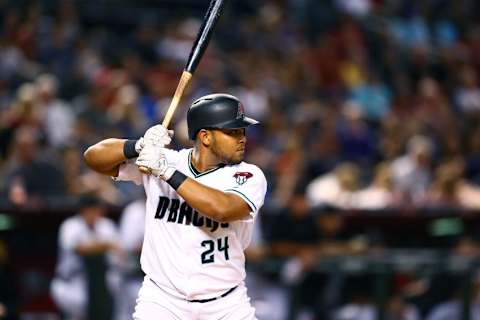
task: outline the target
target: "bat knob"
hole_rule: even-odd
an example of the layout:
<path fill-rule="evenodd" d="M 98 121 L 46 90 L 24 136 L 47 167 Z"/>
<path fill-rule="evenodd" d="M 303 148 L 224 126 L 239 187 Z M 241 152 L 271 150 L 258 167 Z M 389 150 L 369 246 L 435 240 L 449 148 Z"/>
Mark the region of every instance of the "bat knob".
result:
<path fill-rule="evenodd" d="M 144 174 L 151 174 L 151 170 L 148 168 L 143 166 L 139 166 L 140 173 L 141 171 Z"/>

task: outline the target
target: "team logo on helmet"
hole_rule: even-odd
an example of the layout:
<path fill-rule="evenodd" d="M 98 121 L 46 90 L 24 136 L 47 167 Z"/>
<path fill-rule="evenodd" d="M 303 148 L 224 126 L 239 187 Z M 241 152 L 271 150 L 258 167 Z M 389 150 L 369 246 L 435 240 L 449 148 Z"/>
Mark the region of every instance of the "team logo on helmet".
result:
<path fill-rule="evenodd" d="M 239 103 L 239 108 L 238 106 L 237 114 L 236 118 L 239 119 L 243 119 L 245 116 L 245 111 L 244 107 L 242 103 Z"/>
<path fill-rule="evenodd" d="M 236 172 L 233 177 L 235 178 L 238 185 L 243 185 L 247 180 L 253 176 L 253 174 L 249 172 Z"/>

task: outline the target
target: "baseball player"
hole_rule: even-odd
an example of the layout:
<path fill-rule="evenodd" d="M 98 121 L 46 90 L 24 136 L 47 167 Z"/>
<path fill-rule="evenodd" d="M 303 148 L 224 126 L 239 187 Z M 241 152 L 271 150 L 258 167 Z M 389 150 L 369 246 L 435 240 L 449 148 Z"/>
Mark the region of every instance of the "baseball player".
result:
<path fill-rule="evenodd" d="M 267 185 L 264 174 L 257 166 L 243 162 L 246 143 L 245 128 L 259 122 L 245 116 L 244 107 L 236 97 L 225 94 L 213 94 L 198 99 L 190 107 L 187 114 L 188 133 L 190 139 L 194 140 L 194 148 L 175 151 L 164 147 L 170 143 L 172 132 L 159 125 L 149 128 L 143 137 L 137 141 L 114 139 L 106 139 L 90 147 L 85 153 L 85 160 L 90 167 L 99 172 L 110 175 L 119 180 L 129 180 L 143 185 L 147 196 L 146 205 L 145 233 L 141 257 L 141 266 L 146 275 L 139 293 L 133 318 L 138 320 L 161 319 L 196 319 L 200 320 L 231 319 L 255 319 L 254 309 L 250 303 L 244 283 L 245 273 L 245 260 L 244 251 L 250 241 L 254 221 L 264 201 Z M 137 166 L 147 167 L 151 174 L 141 174 Z"/>
<path fill-rule="evenodd" d="M 89 299 L 88 292 L 88 273 L 84 261 L 85 257 L 105 254 L 109 266 L 106 276 L 108 288 L 111 294 L 115 292 L 118 281 L 118 275 L 116 269 L 116 262 L 119 249 L 117 244 L 119 237 L 117 228 L 114 222 L 104 216 L 105 208 L 98 198 L 88 195 L 83 195 L 80 200 L 79 214 L 73 216 L 62 222 L 59 231 L 59 256 L 55 275 L 50 287 L 51 294 L 54 301 L 67 318 L 72 320 L 87 319 Z"/>

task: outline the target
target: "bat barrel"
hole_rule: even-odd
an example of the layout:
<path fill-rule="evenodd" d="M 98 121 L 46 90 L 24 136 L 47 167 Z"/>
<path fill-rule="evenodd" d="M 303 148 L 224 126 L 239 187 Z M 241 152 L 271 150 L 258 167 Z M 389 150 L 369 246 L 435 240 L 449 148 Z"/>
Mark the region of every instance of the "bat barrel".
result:
<path fill-rule="evenodd" d="M 193 50 L 191 51 L 184 70 L 192 74 L 194 73 L 204 52 L 206 49 L 216 24 L 219 18 L 225 2 L 225 0 L 212 0 L 201 27 L 193 46 Z"/>

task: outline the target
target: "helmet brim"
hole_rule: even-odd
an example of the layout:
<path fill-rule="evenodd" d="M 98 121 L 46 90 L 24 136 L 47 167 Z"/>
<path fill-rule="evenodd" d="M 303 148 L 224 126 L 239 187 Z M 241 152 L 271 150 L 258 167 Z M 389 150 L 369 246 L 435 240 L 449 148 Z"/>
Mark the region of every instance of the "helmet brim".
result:
<path fill-rule="evenodd" d="M 260 122 L 252 118 L 246 117 L 242 117 L 244 118 L 237 119 L 230 121 L 226 122 L 226 123 L 215 126 L 217 128 L 226 128 L 230 129 L 243 128 L 247 127 L 251 125 L 254 125 L 259 123 Z"/>
<path fill-rule="evenodd" d="M 208 127 L 204 127 L 204 129 L 232 129 L 245 128 L 259 123 L 260 122 L 252 118 L 246 117 L 243 118 L 235 119 L 236 120 L 228 121 L 223 123 L 217 124 L 214 126 Z M 193 135 L 188 137 L 192 140 L 195 140 L 195 137 L 198 132 L 197 130 Z"/>

